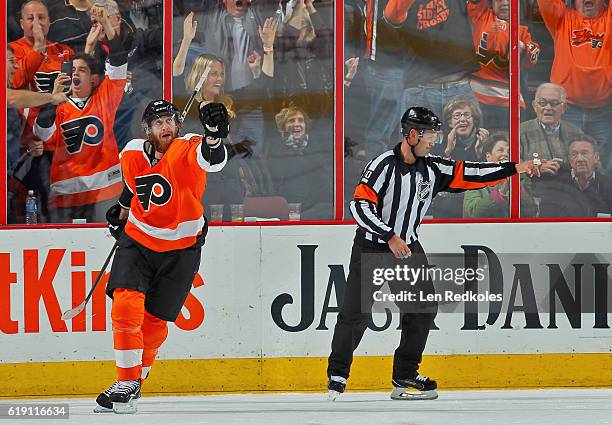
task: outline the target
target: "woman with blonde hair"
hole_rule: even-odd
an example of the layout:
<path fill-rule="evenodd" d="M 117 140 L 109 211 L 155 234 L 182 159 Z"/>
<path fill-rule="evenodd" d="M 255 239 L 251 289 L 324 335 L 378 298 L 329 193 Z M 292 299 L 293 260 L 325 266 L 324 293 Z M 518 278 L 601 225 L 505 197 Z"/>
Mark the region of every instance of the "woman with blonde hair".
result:
<path fill-rule="evenodd" d="M 226 107 L 230 119 L 236 119 L 236 114 L 233 108 L 234 104 L 232 97 L 228 95 L 224 94 L 225 72 L 225 67 L 221 58 L 208 54 L 202 54 L 195 59 L 187 76 L 185 84 L 187 92 L 191 93 L 195 88 L 201 76 L 205 75 L 207 76 L 201 89 L 196 95 L 195 99 L 199 104 L 200 102 L 209 103 L 214 102 L 221 103 Z"/>
<path fill-rule="evenodd" d="M 274 41 L 278 23 L 271 17 L 266 19 L 263 26 L 259 28 L 259 34 L 263 48 L 261 55 L 257 50 L 253 50 L 246 59 L 253 78 L 252 83 L 231 92 L 231 97 L 224 93 L 224 86 L 226 82 L 226 65 L 223 59 L 208 53 L 199 55 L 192 64 L 186 79 L 186 88 L 188 93 L 193 92 L 199 80 L 204 76 L 205 82 L 195 99 L 199 102 L 216 102 L 223 103 L 232 119 L 237 119 L 232 125 L 232 133 L 235 139 L 248 139 L 257 141 L 255 148 L 258 154 L 263 154 L 263 118 L 261 110 L 261 97 L 271 83 L 274 73 Z M 179 50 L 173 64 L 173 76 L 177 77 L 183 74 L 187 59 L 187 55 L 197 31 L 198 22 L 194 20 L 194 15 L 191 11 L 184 20 L 183 37 Z M 236 104 L 232 99 L 239 99 Z"/>

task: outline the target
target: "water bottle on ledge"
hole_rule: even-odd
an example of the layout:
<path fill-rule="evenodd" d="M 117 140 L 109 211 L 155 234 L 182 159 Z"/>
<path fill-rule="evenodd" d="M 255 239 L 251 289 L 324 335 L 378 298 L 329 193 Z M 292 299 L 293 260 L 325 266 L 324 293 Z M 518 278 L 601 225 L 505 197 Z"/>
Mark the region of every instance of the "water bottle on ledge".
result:
<path fill-rule="evenodd" d="M 26 199 L 25 208 L 25 220 L 27 225 L 37 224 L 38 220 L 38 207 L 37 198 L 35 195 L 33 190 L 28 190 L 28 194 Z"/>

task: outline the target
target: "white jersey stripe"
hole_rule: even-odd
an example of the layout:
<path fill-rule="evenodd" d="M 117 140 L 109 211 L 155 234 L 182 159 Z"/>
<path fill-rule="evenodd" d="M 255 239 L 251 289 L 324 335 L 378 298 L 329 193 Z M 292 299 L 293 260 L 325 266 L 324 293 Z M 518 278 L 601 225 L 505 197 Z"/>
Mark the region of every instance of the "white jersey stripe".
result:
<path fill-rule="evenodd" d="M 89 176 L 78 176 L 56 182 L 50 185 L 50 196 L 54 196 L 74 194 L 95 190 L 103 189 L 117 183 L 121 182 L 121 174 L 120 165 L 117 164 L 109 168 Z"/>
<path fill-rule="evenodd" d="M 128 216 L 128 220 L 142 231 L 148 235 L 156 238 L 171 241 L 175 241 L 183 238 L 196 236 L 201 230 L 205 223 L 203 216 L 196 220 L 181 222 L 176 229 L 158 228 L 139 221 L 133 214 L 131 209 Z"/>

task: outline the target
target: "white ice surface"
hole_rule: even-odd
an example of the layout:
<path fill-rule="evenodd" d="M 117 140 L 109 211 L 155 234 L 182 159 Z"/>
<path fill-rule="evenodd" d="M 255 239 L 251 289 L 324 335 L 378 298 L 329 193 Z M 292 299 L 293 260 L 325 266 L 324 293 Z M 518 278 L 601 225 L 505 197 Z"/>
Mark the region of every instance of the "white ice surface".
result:
<path fill-rule="evenodd" d="M 251 394 L 173 397 L 150 397 L 145 394 L 138 404 L 139 413 L 133 415 L 93 414 L 94 399 L 1 400 L 0 404 L 29 403 L 69 403 L 71 416 L 68 420 L 32 419 L 0 419 L 0 425 L 16 424 L 59 425 L 77 424 L 82 425 L 122 424 L 137 425 L 172 425 L 195 424 L 226 425 L 230 424 L 251 425 L 472 425 L 484 424 L 505 425 L 589 425 L 612 424 L 612 389 L 561 389 L 556 390 L 498 391 L 442 391 L 438 400 L 428 401 L 393 401 L 388 398 L 388 393 L 371 393 L 347 392 L 335 403 L 327 402 L 325 394 Z"/>

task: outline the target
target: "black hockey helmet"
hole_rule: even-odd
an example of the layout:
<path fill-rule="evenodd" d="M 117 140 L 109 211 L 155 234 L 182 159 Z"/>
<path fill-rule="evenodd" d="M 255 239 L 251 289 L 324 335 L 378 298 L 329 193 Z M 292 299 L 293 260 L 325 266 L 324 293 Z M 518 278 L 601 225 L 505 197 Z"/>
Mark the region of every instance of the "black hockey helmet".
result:
<path fill-rule="evenodd" d="M 415 106 L 407 109 L 401 119 L 402 134 L 405 136 L 414 128 L 421 132 L 428 130 L 440 131 L 442 127 L 442 123 L 436 114 L 427 108 Z"/>
<path fill-rule="evenodd" d="M 142 124 L 144 129 L 148 132 L 152 121 L 161 117 L 170 116 L 174 118 L 176 122 L 177 126 L 180 126 L 180 112 L 177 107 L 173 104 L 165 100 L 161 99 L 152 101 L 148 104 L 143 113 L 142 120 Z"/>

